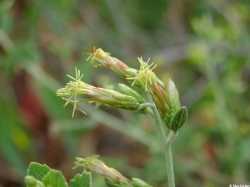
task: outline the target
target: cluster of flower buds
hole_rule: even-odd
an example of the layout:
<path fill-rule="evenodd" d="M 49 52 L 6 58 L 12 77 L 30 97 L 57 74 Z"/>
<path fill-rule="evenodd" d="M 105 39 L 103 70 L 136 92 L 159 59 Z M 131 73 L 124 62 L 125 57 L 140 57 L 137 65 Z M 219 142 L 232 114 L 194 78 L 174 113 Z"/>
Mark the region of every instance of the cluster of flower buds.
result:
<path fill-rule="evenodd" d="M 137 178 L 128 179 L 128 178 L 124 176 L 119 172 L 115 169 L 108 166 L 102 161 L 99 158 L 98 160 L 98 156 L 94 155 L 95 156 L 92 156 L 84 158 L 79 158 L 81 157 L 76 158 L 75 164 L 74 168 L 77 168 L 82 167 L 84 170 L 92 172 L 102 176 L 106 179 L 107 184 L 111 184 L 108 186 L 114 186 L 133 187 L 153 187 L 142 180 Z"/>
<path fill-rule="evenodd" d="M 94 103 L 99 104 L 111 106 L 116 108 L 120 108 L 130 110 L 140 111 L 145 112 L 147 109 L 144 104 L 144 100 L 142 96 L 134 90 L 127 86 L 119 83 L 119 89 L 122 91 L 117 91 L 115 90 L 98 87 L 93 86 L 82 81 L 82 77 L 83 77 L 78 69 L 75 70 L 75 77 L 68 75 L 71 79 L 71 81 L 67 83 L 65 87 L 58 90 L 56 94 L 65 100 L 65 106 L 72 102 L 73 106 L 73 116 L 78 105 L 83 98 L 87 98 L 90 103 Z"/>
<path fill-rule="evenodd" d="M 105 67 L 122 76 L 127 80 L 132 82 L 131 85 L 135 87 L 135 85 L 140 87 L 151 95 L 156 106 L 163 120 L 168 128 L 174 131 L 177 131 L 183 125 L 187 118 L 187 110 L 185 106 L 181 106 L 178 92 L 174 83 L 169 77 L 168 81 L 165 84 L 159 79 L 153 71 L 155 69 L 156 65 L 153 63 L 150 64 L 149 60 L 145 61 L 141 58 L 138 59 L 140 66 L 138 70 L 130 67 L 126 64 L 120 60 L 112 56 L 108 53 L 99 48 L 100 49 L 93 49 L 89 59 L 90 60 L 99 66 Z"/>

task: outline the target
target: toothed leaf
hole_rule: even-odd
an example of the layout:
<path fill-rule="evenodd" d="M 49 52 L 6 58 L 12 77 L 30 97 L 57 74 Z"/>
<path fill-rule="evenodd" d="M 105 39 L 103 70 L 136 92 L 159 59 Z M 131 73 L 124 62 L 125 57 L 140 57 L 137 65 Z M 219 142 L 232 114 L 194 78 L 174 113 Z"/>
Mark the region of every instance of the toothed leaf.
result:
<path fill-rule="evenodd" d="M 82 174 L 78 174 L 73 177 L 70 181 L 70 187 L 91 187 L 92 185 L 92 177 L 90 172 L 83 172 Z"/>
<path fill-rule="evenodd" d="M 29 165 L 28 169 L 27 170 L 27 175 L 32 176 L 38 180 L 42 180 L 43 177 L 49 172 L 50 168 L 45 164 L 40 164 L 35 162 L 31 162 Z"/>
<path fill-rule="evenodd" d="M 62 173 L 59 171 L 52 169 L 44 176 L 44 177 L 42 181 L 45 185 L 47 187 L 68 187 L 67 183 Z"/>

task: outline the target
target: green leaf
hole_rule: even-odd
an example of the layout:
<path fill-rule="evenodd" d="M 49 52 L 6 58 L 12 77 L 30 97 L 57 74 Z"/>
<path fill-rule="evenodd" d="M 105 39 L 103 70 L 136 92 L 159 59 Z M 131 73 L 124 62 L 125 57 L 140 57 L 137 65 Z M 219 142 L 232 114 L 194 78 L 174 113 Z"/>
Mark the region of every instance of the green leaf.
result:
<path fill-rule="evenodd" d="M 44 176 L 48 173 L 50 169 L 46 164 L 42 164 L 34 162 L 31 162 L 29 166 L 27 171 L 27 175 L 32 176 L 39 180 L 42 180 Z"/>
<path fill-rule="evenodd" d="M 25 180 L 26 187 L 45 187 L 43 183 L 32 176 L 27 176 L 26 175 Z"/>
<path fill-rule="evenodd" d="M 67 183 L 62 173 L 62 172 L 52 169 L 43 177 L 42 181 L 45 185 L 47 187 L 68 187 Z"/>
<path fill-rule="evenodd" d="M 70 187 L 91 187 L 92 185 L 92 177 L 90 172 L 83 172 L 82 174 L 78 174 L 73 177 L 70 181 Z"/>

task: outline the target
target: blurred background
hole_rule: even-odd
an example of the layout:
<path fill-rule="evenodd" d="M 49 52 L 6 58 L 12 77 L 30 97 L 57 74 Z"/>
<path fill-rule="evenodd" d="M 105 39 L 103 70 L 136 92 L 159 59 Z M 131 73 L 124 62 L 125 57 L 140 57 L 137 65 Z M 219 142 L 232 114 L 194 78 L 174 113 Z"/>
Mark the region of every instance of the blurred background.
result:
<path fill-rule="evenodd" d="M 106 87 L 122 81 L 109 70 L 95 69 L 85 60 L 92 46 L 100 47 L 134 67 L 138 67 L 137 57 L 151 58 L 157 65 L 156 74 L 164 80 L 170 75 L 174 80 L 179 90 L 183 104 L 189 107 L 189 119 L 180 132 L 174 146 L 176 179 L 178 187 L 208 187 L 227 186 L 231 183 L 250 184 L 250 35 L 250 1 L 246 0 L 150 0 L 36 0 L 0 0 L 0 187 L 12 187 L 23 186 L 23 177 L 29 161 L 40 161 L 63 171 L 67 178 L 73 175 L 72 165 L 75 157 L 99 154 L 110 165 L 128 176 L 140 177 L 157 187 L 165 186 L 166 176 L 157 133 L 152 118 L 140 114 L 103 107 L 97 107 L 87 104 L 83 106 L 87 116 L 78 113 L 74 119 L 71 118 L 72 107 L 64 108 L 62 100 L 55 95 L 56 90 L 67 82 L 66 73 L 72 74 L 76 65 L 83 72 L 85 81 L 97 85 Z M 95 177 L 94 187 L 104 187 L 103 179 Z"/>

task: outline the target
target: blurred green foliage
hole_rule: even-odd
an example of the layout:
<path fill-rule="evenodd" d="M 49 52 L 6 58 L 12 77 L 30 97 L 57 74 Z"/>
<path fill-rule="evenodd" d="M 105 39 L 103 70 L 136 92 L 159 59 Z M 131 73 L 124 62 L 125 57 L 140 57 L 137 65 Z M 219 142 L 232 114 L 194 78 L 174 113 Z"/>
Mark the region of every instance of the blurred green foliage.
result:
<path fill-rule="evenodd" d="M 177 186 L 226 186 L 231 183 L 249 183 L 250 179 L 250 86 L 250 44 L 250 18 L 249 14 L 250 2 L 242 0 L 236 1 L 213 0 L 209 1 L 179 0 L 161 0 L 157 1 L 141 0 L 126 1 L 116 0 L 72 0 L 45 0 L 41 1 L 21 0 L 1 0 L 0 5 L 0 150 L 0 164 L 7 162 L 0 170 L 0 185 L 11 179 L 8 169 L 12 168 L 19 176 L 23 176 L 28 162 L 32 160 L 43 161 L 63 170 L 67 176 L 73 175 L 67 167 L 76 155 L 97 153 L 106 156 L 113 166 L 129 176 L 141 177 L 155 186 L 164 185 L 165 175 L 161 170 L 162 164 L 158 139 L 150 119 L 138 114 L 130 114 L 121 110 L 117 112 L 103 108 L 98 108 L 87 105 L 83 106 L 89 115 L 85 117 L 79 113 L 77 119 L 71 119 L 70 109 L 64 109 L 63 104 L 55 95 L 55 90 L 67 81 L 65 74 L 73 71 L 75 65 L 83 72 L 85 80 L 94 84 L 107 86 L 116 78 L 109 75 L 108 71 L 99 70 L 93 71 L 85 60 L 87 53 L 92 46 L 101 47 L 135 67 L 139 66 L 135 60 L 137 56 L 149 57 L 158 64 L 157 74 L 164 79 L 171 75 L 175 81 L 180 91 L 183 102 L 190 108 L 189 122 L 180 133 L 175 145 Z M 102 186 L 104 181 L 96 179 L 96 186 Z M 30 92 L 38 99 L 30 100 L 31 96 L 25 97 Z M 38 120 L 31 121 L 26 119 L 30 115 Z M 40 106 L 26 110 L 31 106 Z M 2 176 L 3 171 L 8 178 Z M 106 127 L 104 131 L 100 126 Z"/>

